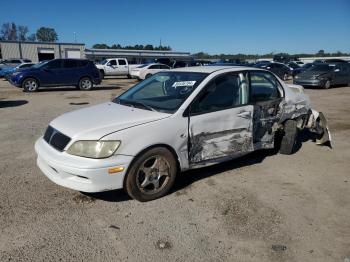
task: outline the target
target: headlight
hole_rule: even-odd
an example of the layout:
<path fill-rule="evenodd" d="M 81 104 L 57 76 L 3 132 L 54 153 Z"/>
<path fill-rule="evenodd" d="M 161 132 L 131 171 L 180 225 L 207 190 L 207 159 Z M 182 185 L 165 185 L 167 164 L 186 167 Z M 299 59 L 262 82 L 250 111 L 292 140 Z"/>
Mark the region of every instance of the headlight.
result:
<path fill-rule="evenodd" d="M 112 156 L 118 148 L 122 142 L 118 141 L 102 141 L 81 140 L 75 142 L 68 148 L 67 153 L 83 157 L 92 158 L 106 158 Z"/>

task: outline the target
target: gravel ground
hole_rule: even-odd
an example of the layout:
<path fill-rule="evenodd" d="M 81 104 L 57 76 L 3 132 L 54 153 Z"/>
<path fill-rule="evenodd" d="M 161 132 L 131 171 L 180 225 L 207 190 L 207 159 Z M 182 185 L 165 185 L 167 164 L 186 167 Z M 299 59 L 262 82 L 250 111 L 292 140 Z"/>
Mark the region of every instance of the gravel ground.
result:
<path fill-rule="evenodd" d="M 55 185 L 46 178 L 37 167 L 34 143 L 43 133 L 49 122 L 62 113 L 109 100 L 136 82 L 124 79 L 107 79 L 95 91 L 83 92 L 70 88 L 43 90 L 34 94 L 27 94 L 0 79 L 0 261 L 164 261 L 346 261 L 350 256 L 350 113 L 350 87 L 340 87 L 327 90 L 307 89 L 315 109 L 323 112 L 328 119 L 333 137 L 333 149 L 318 146 L 310 141 L 305 141 L 297 153 L 290 156 L 282 155 L 269 151 L 260 151 L 234 161 L 181 174 L 178 178 L 174 189 L 168 196 L 152 202 L 142 203 L 132 200 L 121 190 L 95 194 L 84 194 Z"/>

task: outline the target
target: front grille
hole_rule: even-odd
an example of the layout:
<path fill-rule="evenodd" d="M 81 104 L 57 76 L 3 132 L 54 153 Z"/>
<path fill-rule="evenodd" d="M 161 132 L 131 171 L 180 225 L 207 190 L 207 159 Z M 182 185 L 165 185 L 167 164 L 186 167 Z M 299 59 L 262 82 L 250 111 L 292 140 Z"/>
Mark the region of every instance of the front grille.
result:
<path fill-rule="evenodd" d="M 49 144 L 56 149 L 60 151 L 64 151 L 63 150 L 70 141 L 71 139 L 67 136 L 58 131 L 50 126 L 49 125 L 45 132 L 44 136 L 44 140 Z"/>

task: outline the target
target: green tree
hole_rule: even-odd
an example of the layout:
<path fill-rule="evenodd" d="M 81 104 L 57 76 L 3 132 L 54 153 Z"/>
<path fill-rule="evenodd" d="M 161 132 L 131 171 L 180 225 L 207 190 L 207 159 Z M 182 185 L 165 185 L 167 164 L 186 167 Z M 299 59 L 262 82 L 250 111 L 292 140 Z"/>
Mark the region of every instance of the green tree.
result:
<path fill-rule="evenodd" d="M 38 29 L 36 33 L 36 37 L 38 41 L 49 42 L 55 42 L 58 40 L 58 36 L 54 28 L 52 28 L 42 27 Z"/>
<path fill-rule="evenodd" d="M 99 49 L 109 49 L 110 47 L 106 44 L 102 43 L 104 44 L 94 44 L 92 48 Z"/>
<path fill-rule="evenodd" d="M 2 24 L 0 32 L 1 39 L 4 40 L 18 40 L 17 32 L 17 28 L 16 24 L 12 22 L 13 23 L 6 23 Z"/>
<path fill-rule="evenodd" d="M 19 26 L 18 27 L 18 40 L 23 41 L 27 41 L 27 34 L 29 31 L 27 26 L 23 26 L 21 25 Z"/>

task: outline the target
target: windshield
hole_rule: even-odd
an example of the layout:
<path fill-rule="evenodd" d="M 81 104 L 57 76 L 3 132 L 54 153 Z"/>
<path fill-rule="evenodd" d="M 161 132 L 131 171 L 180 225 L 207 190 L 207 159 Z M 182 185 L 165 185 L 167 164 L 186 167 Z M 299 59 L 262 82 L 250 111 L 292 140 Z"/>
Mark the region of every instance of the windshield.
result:
<path fill-rule="evenodd" d="M 105 59 L 100 62 L 98 63 L 102 65 L 103 65 L 107 63 L 108 61 L 109 60 Z"/>
<path fill-rule="evenodd" d="M 31 67 L 33 68 L 39 68 L 44 65 L 48 63 L 49 61 L 48 59 L 47 61 L 43 61 L 36 64 Z"/>
<path fill-rule="evenodd" d="M 168 113 L 174 113 L 202 81 L 208 74 L 203 73 L 183 72 L 160 72 L 145 80 L 136 85 L 118 97 L 113 100 L 113 102 L 129 106 L 141 108 L 146 110 L 150 110 Z"/>
<path fill-rule="evenodd" d="M 334 65 L 323 64 L 321 65 L 314 65 L 307 70 L 309 71 L 329 71 L 333 69 L 334 67 Z"/>

